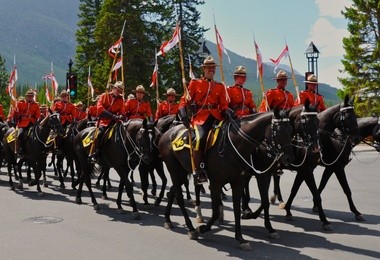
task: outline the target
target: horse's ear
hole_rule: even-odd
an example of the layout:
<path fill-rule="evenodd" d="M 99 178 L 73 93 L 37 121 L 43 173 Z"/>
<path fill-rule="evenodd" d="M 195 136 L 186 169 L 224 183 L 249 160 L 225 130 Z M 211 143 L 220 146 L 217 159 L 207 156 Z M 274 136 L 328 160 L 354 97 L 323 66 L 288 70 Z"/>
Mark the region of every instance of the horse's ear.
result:
<path fill-rule="evenodd" d="M 348 105 L 350 98 L 348 94 L 345 95 L 344 103 L 344 107 L 348 106 Z"/>
<path fill-rule="evenodd" d="M 143 127 L 144 129 L 147 128 L 147 120 L 145 117 L 143 120 Z"/>
<path fill-rule="evenodd" d="M 310 101 L 309 98 L 306 98 L 304 105 L 305 109 L 308 110 L 310 105 Z"/>
<path fill-rule="evenodd" d="M 280 108 L 277 106 L 275 106 L 273 110 L 273 111 L 275 118 L 280 118 Z"/>

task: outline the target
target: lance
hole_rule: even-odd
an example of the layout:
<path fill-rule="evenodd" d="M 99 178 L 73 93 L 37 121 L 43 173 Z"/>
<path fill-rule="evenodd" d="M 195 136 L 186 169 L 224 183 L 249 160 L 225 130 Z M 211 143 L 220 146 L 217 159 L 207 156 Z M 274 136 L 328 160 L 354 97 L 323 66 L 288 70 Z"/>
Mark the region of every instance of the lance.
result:
<path fill-rule="evenodd" d="M 265 107 L 267 112 L 269 109 L 268 104 L 266 96 L 265 88 L 263 82 L 263 76 L 260 70 L 259 63 L 260 61 L 260 65 L 263 66 L 262 62 L 262 58 L 261 53 L 259 53 L 258 45 L 257 44 L 255 40 L 255 36 L 253 32 L 253 34 L 254 44 L 256 56 L 257 66 L 257 74 L 258 76 L 261 89 L 263 101 L 265 102 Z"/>
<path fill-rule="evenodd" d="M 299 92 L 299 88 L 296 80 L 294 71 L 291 59 L 289 48 L 288 48 L 288 52 L 289 64 L 291 69 L 292 77 L 294 84 L 295 89 L 298 102 L 300 99 Z M 288 47 L 287 45 L 285 40 L 286 47 L 287 46 Z"/>
<path fill-rule="evenodd" d="M 114 67 L 116 63 L 118 54 L 119 52 L 120 46 L 122 46 L 122 43 L 123 35 L 126 23 L 126 20 L 125 20 L 123 25 L 119 40 L 121 39 L 121 43 L 118 47 L 117 45 L 116 51 L 111 68 L 109 74 L 109 76 L 107 84 L 107 92 L 109 88 L 112 80 L 112 70 Z M 121 53 L 121 57 L 122 59 L 122 55 Z"/>

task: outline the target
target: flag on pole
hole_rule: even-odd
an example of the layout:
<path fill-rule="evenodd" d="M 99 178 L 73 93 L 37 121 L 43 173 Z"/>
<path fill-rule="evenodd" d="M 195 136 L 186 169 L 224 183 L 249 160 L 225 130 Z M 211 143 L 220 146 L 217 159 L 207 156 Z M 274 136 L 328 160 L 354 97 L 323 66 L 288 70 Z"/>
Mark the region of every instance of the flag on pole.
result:
<path fill-rule="evenodd" d="M 18 79 L 17 70 L 16 66 L 15 65 L 12 71 L 10 76 L 8 85 L 6 89 L 6 93 L 10 95 L 12 99 L 14 98 L 13 94 L 13 90 Z"/>
<path fill-rule="evenodd" d="M 287 44 L 281 53 L 278 57 L 277 59 L 269 59 L 275 64 L 275 68 L 274 70 L 275 72 L 277 68 L 282 59 L 288 57 L 289 53 L 289 50 Z"/>
<path fill-rule="evenodd" d="M 161 45 L 160 50 L 156 55 L 156 56 L 160 56 L 161 55 L 165 56 L 166 51 L 167 52 L 174 47 L 175 47 L 176 44 L 179 43 L 180 39 L 180 28 L 178 24 L 177 24 L 174 32 L 172 38 L 168 41 L 165 42 Z"/>
<path fill-rule="evenodd" d="M 122 66 L 123 60 L 122 55 L 115 64 L 113 68 L 112 67 L 112 71 L 116 71 L 117 70 Z"/>
<path fill-rule="evenodd" d="M 215 26 L 215 28 L 218 41 L 218 46 L 217 46 L 220 57 L 224 56 L 222 54 L 223 52 L 227 55 L 229 63 L 231 63 L 230 58 L 226 49 L 224 46 L 223 41 L 221 36 L 216 28 Z"/>
<path fill-rule="evenodd" d="M 158 73 L 158 67 L 157 58 L 156 60 L 153 73 L 152 74 L 151 82 L 150 87 L 152 87 L 152 88 L 156 86 L 156 84 Z"/>
<path fill-rule="evenodd" d="M 192 66 L 190 54 L 188 54 L 189 64 L 189 75 L 190 79 L 195 79 L 195 76 L 192 69 Z"/>
<path fill-rule="evenodd" d="M 91 98 L 94 99 L 94 88 L 91 81 L 91 77 L 89 74 L 87 83 L 90 88 L 91 94 Z"/>
<path fill-rule="evenodd" d="M 255 48 L 256 52 L 257 68 L 257 78 L 262 77 L 263 77 L 263 68 L 262 55 L 256 42 L 254 41 Z"/>
<path fill-rule="evenodd" d="M 122 39 L 123 39 L 122 37 L 119 39 L 109 48 L 108 53 L 110 57 L 115 58 L 115 57 L 119 51 L 120 48 L 122 44 Z"/>
<path fill-rule="evenodd" d="M 52 103 L 51 97 L 48 86 L 47 82 L 46 80 L 45 89 L 45 95 L 47 102 Z"/>
<path fill-rule="evenodd" d="M 42 77 L 42 79 L 47 80 L 47 79 L 51 80 L 52 84 L 52 88 L 54 92 L 55 97 L 58 93 L 58 83 L 54 75 L 54 72 L 51 72 L 51 73 Z"/>

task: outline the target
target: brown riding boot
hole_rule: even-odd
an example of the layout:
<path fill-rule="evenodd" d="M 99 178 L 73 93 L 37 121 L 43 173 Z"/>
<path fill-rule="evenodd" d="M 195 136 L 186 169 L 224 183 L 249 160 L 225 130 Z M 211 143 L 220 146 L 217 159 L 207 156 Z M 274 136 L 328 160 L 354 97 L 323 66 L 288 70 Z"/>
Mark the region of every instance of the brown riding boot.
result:
<path fill-rule="evenodd" d="M 203 151 L 193 151 L 193 154 L 195 166 L 196 168 L 193 174 L 193 176 L 197 181 L 199 185 L 208 181 L 206 168 L 205 167 L 204 159 L 204 155 Z"/>

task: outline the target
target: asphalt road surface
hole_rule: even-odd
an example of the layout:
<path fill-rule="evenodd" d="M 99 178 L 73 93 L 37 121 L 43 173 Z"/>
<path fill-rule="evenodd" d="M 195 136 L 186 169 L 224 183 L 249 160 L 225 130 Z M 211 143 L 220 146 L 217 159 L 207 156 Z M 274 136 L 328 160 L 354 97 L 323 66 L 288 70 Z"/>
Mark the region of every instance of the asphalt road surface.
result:
<path fill-rule="evenodd" d="M 118 214 L 116 204 L 118 177 L 114 171 L 111 175 L 113 187 L 108 193 L 110 200 L 102 200 L 100 189 L 94 188 L 100 207 L 99 211 L 94 210 L 85 187 L 82 206 L 75 203 L 76 192 L 70 189 L 69 178 L 66 179 L 66 189 L 60 189 L 58 179 L 54 176 L 52 169 L 48 169 L 48 188 L 43 188 L 44 196 L 38 197 L 35 187 L 24 186 L 24 190 L 10 191 L 5 167 L 1 169 L 0 180 L 0 259 L 182 259 L 217 259 L 228 258 L 255 259 L 380 259 L 380 211 L 379 207 L 380 161 L 378 153 L 359 147 L 352 161 L 346 168 L 348 179 L 357 208 L 364 214 L 366 221 L 358 223 L 349 209 L 346 198 L 338 182 L 333 175 L 322 195 L 325 212 L 334 229 L 330 232 L 323 231 L 317 214 L 311 212 L 312 198 L 307 186 L 303 184 L 293 204 L 293 221 L 285 220 L 285 212 L 273 204 L 270 209 L 272 224 L 281 237 L 276 240 L 268 239 L 262 216 L 255 220 L 242 220 L 242 229 L 244 237 L 249 241 L 253 249 L 249 251 L 242 251 L 234 237 L 234 227 L 231 198 L 231 191 L 227 191 L 228 200 L 225 204 L 225 223 L 220 226 L 214 226 L 210 232 L 195 240 L 189 240 L 181 212 L 176 205 L 172 213 L 175 226 L 174 230 L 167 230 L 163 227 L 164 221 L 163 215 L 166 199 L 158 207 L 142 204 L 138 170 L 134 172 L 136 183 L 134 192 L 141 215 L 141 220 L 133 220 L 126 194 L 122 195 L 125 214 Z M 286 170 L 281 181 L 284 199 L 288 197 L 295 174 Z M 203 197 L 203 213 L 206 220 L 211 216 L 209 191 Z M 252 193 L 251 208 L 255 209 L 259 203 L 255 179 L 250 184 Z M 316 167 L 315 176 L 318 184 L 324 168 Z M 193 207 L 189 205 L 190 215 L 195 225 L 195 215 Z M 151 195 L 149 200 L 153 205 L 154 199 Z"/>

